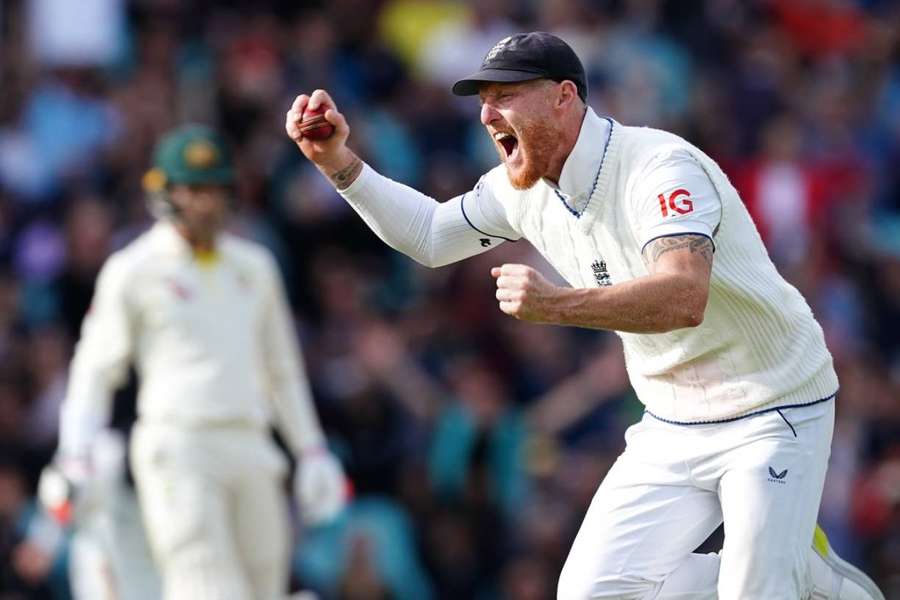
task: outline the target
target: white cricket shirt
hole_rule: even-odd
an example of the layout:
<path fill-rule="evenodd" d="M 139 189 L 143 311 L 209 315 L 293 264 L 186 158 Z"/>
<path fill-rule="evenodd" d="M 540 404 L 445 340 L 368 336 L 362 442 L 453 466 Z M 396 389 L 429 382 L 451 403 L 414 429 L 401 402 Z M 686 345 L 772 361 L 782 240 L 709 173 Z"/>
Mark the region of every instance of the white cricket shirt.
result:
<path fill-rule="evenodd" d="M 641 253 L 647 243 L 661 236 L 694 233 L 710 237 L 716 246 L 706 311 L 701 326 L 657 334 L 621 333 L 630 380 L 642 402 L 653 415 L 666 420 L 689 423 L 726 420 L 769 408 L 814 402 L 835 394 L 838 383 L 821 329 L 800 293 L 778 274 L 739 195 L 713 160 L 683 139 L 663 131 L 621 125 L 588 109 L 576 145 L 564 164 L 558 187 L 542 179 L 526 192 L 512 189 L 502 165 L 485 174 L 472 191 L 441 204 L 407 187 L 380 176 L 368 167 L 342 194 L 379 236 L 391 245 L 426 265 L 437 266 L 482 252 L 503 241 L 527 238 L 574 288 L 612 285 L 650 274 Z"/>
<path fill-rule="evenodd" d="M 94 433 L 108 421 L 112 392 L 122 381 L 132 360 L 139 374 L 138 413 L 140 421 L 166 423 L 188 427 L 224 425 L 268 426 L 272 412 L 292 451 L 321 443 L 321 430 L 314 411 L 280 276 L 271 255 L 262 247 L 228 234 L 220 235 L 214 261 L 199 261 L 171 223 L 160 222 L 125 248 L 109 257 L 98 278 L 91 308 L 85 319 L 71 366 L 68 389 L 62 412 L 60 452 L 76 456 L 84 455 Z"/>

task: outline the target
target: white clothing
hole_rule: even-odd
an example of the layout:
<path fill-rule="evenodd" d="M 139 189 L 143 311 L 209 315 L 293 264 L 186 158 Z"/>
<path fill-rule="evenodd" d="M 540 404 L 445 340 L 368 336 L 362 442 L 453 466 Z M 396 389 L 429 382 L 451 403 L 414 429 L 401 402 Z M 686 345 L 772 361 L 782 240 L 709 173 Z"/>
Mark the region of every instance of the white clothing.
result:
<path fill-rule="evenodd" d="M 416 190 L 379 174 L 365 164 L 358 178 L 347 188 L 339 192 L 367 224 L 385 243 L 427 267 L 440 267 L 479 254 L 508 239 L 517 240 L 520 236 L 509 228 L 489 227 L 485 230 L 476 228 L 472 223 L 505 223 L 505 216 L 500 205 L 493 201 L 477 202 L 466 201 L 468 195 L 481 193 L 484 189 L 484 178 L 478 182 L 474 191 L 440 203 Z"/>
<path fill-rule="evenodd" d="M 141 503 L 145 529 L 156 561 L 163 575 L 163 597 L 167 600 L 247 599 L 274 600 L 283 598 L 288 586 L 290 529 L 288 511 L 283 488 L 286 463 L 267 430 L 240 425 L 191 429 L 167 424 L 138 422 L 133 430 L 131 444 L 131 462 Z"/>
<path fill-rule="evenodd" d="M 283 485 L 287 464 L 270 435 L 269 423 L 272 416 L 297 459 L 323 444 L 322 432 L 312 403 L 282 285 L 273 258 L 259 246 L 225 233 L 219 236 L 214 256 L 198 258 L 170 222 L 160 222 L 130 245 L 109 258 L 99 275 L 92 306 L 85 320 L 70 371 L 69 386 L 61 417 L 60 454 L 64 457 L 86 457 L 98 430 L 108 422 L 112 395 L 133 360 L 139 374 L 138 421 L 133 430 L 131 460 L 147 536 L 163 580 L 163 596 L 166 600 L 281 599 L 287 590 L 290 528 Z M 339 467 L 331 472 L 343 484 Z M 308 489 L 309 496 L 329 490 Z"/>
<path fill-rule="evenodd" d="M 650 275 L 642 253 L 647 243 L 662 236 L 692 234 L 710 237 L 716 248 L 703 324 L 660 334 L 622 334 L 630 381 L 648 411 L 642 422 L 628 430 L 628 446 L 599 489 L 574 544 L 558 585 L 560 600 L 591 598 L 678 599 L 801 598 L 808 590 L 810 546 L 829 454 L 837 380 L 822 332 L 801 294 L 777 273 L 740 198 L 718 166 L 701 151 L 675 135 L 653 129 L 624 126 L 587 110 L 577 142 L 564 164 L 558 186 L 542 180 L 525 192 L 513 189 L 502 165 L 486 173 L 471 192 L 441 204 L 416 191 L 380 176 L 367 166 L 342 195 L 385 242 L 428 266 L 439 266 L 482 252 L 505 240 L 528 239 L 574 288 L 607 286 Z M 727 537 L 721 556 L 690 554 L 724 519 Z"/>
<path fill-rule="evenodd" d="M 488 172 L 470 192 L 441 205 L 408 187 L 383 178 L 368 167 L 342 194 L 378 235 L 390 245 L 433 267 L 482 252 L 505 239 L 527 238 L 573 287 L 584 288 L 627 281 L 650 274 L 642 254 L 645 244 L 660 236 L 693 233 L 713 238 L 716 250 L 703 324 L 660 334 L 621 333 L 631 383 L 649 411 L 662 419 L 689 423 L 721 421 L 773 407 L 810 403 L 835 394 L 837 380 L 821 329 L 800 293 L 777 273 L 740 198 L 718 166 L 701 151 L 675 135 L 647 128 L 627 127 L 587 111 L 576 145 L 564 164 L 558 187 L 543 180 L 523 192 L 511 187 L 502 165 Z"/>
<path fill-rule="evenodd" d="M 683 425 L 665 423 L 648 414 L 626 432 L 626 449 L 610 470 L 593 499 L 560 576 L 558 596 L 561 600 L 595 598 L 679 600 L 806 599 L 812 585 L 808 571 L 812 537 L 829 456 L 834 416 L 834 399 L 812 405 L 767 412 L 727 423 Z M 700 555 L 692 553 L 725 520 L 725 544 L 720 554 Z"/>
<path fill-rule="evenodd" d="M 138 418 L 143 422 L 177 423 L 184 426 L 234 424 L 263 427 L 273 416 L 293 452 L 323 444 L 321 430 L 312 403 L 283 288 L 274 260 L 262 247 L 228 234 L 221 234 L 215 263 L 203 264 L 194 258 L 190 247 L 169 222 L 161 222 L 124 249 L 110 256 L 98 277 L 95 294 L 71 366 L 68 391 L 62 410 L 60 450 L 63 455 L 84 456 L 95 433 L 108 421 L 112 395 L 134 359 L 141 383 L 138 395 Z"/>

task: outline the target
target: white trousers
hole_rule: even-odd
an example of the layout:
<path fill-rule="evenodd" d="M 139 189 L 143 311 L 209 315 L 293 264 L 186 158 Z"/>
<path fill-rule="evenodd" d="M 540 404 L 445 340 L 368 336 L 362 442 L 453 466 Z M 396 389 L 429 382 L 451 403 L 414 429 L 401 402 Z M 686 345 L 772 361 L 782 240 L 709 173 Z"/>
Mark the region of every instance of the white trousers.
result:
<path fill-rule="evenodd" d="M 559 578 L 558 593 L 560 600 L 604 599 L 755 600 L 797 600 L 805 598 L 809 591 L 808 559 L 829 456 L 834 419 L 834 399 L 808 406 L 771 411 L 731 422 L 700 425 L 667 424 L 647 414 L 626 432 L 626 447 L 596 492 Z M 724 520 L 725 542 L 720 554 L 691 554 Z"/>
<path fill-rule="evenodd" d="M 283 486 L 287 463 L 266 431 L 248 427 L 228 427 L 187 429 L 173 426 L 137 423 L 132 434 L 132 466 L 147 535 L 163 579 L 163 597 L 167 600 L 280 600 L 287 594 L 290 526 Z"/>

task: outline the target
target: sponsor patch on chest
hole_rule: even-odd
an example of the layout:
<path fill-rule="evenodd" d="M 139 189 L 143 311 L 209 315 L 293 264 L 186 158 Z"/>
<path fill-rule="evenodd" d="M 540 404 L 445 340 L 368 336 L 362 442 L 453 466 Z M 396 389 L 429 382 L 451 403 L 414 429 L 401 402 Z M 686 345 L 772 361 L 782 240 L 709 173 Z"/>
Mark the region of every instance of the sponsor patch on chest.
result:
<path fill-rule="evenodd" d="M 167 287 L 174 297 L 181 301 L 189 301 L 193 298 L 193 293 L 190 287 L 177 278 L 172 276 L 168 276 L 164 280 Z"/>

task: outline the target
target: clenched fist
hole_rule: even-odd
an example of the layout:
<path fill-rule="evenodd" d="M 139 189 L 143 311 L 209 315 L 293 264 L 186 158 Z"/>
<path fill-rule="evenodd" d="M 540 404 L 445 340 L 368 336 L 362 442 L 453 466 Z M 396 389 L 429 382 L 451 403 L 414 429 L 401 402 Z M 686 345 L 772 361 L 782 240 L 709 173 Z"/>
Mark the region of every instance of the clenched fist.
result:
<path fill-rule="evenodd" d="M 347 187 L 361 171 L 362 163 L 346 145 L 350 130 L 345 118 L 338 110 L 333 100 L 325 90 L 317 89 L 310 95 L 302 94 L 296 97 L 286 115 L 285 129 L 287 134 L 297 145 L 303 154 L 311 161 L 340 189 Z M 304 113 L 309 110 L 324 110 L 324 117 L 336 129 L 331 136 L 323 140 L 315 140 L 305 137 L 299 129 Z"/>
<path fill-rule="evenodd" d="M 325 154 L 343 145 L 349 135 L 349 128 L 345 119 L 330 96 L 325 90 L 317 89 L 310 95 L 302 94 L 297 96 L 287 113 L 285 126 L 287 134 L 299 147 L 306 157 L 315 162 L 314 157 L 321 154 Z M 305 111 L 323 110 L 325 119 L 335 127 L 335 133 L 326 140 L 312 140 L 303 137 L 299 126 Z"/>
<path fill-rule="evenodd" d="M 560 294 L 560 288 L 547 281 L 540 272 L 528 266 L 519 264 L 506 264 L 491 269 L 491 274 L 496 280 L 497 289 L 496 294 L 500 309 L 505 313 L 518 319 L 538 323 L 555 323 L 553 316 L 557 307 L 556 302 Z"/>

